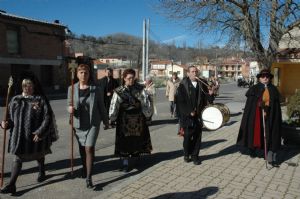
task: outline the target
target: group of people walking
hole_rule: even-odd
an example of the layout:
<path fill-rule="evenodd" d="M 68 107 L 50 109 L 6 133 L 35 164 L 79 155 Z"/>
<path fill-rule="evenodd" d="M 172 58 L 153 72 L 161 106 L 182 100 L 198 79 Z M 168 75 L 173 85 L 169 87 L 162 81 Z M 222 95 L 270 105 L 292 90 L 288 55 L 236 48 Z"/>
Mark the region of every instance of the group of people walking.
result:
<path fill-rule="evenodd" d="M 82 163 L 80 177 L 86 179 L 86 188 L 94 188 L 92 179 L 95 154 L 95 146 L 100 129 L 100 123 L 103 122 L 105 130 L 115 124 L 116 129 L 115 146 L 114 154 L 121 159 L 120 170 L 127 172 L 132 170 L 131 159 L 143 155 L 150 154 L 152 150 L 152 144 L 148 125 L 155 110 L 153 95 L 152 82 L 150 78 L 145 86 L 137 83 L 135 69 L 126 69 L 122 75 L 122 81 L 120 85 L 112 76 L 112 70 L 107 68 L 105 77 L 98 82 L 94 81 L 91 69 L 91 64 L 79 61 L 76 73 L 78 81 L 68 91 L 67 110 L 73 117 L 73 128 L 77 142 Z M 41 86 L 37 78 L 30 74 L 22 79 L 22 92 L 13 97 L 10 101 L 8 119 L 1 122 L 1 128 L 10 129 L 10 136 L 7 150 L 15 156 L 11 169 L 11 176 L 9 182 L 1 189 L 1 193 L 16 193 L 16 181 L 20 173 L 23 161 L 37 160 L 39 170 L 37 181 L 41 182 L 46 179 L 45 168 L 45 155 L 51 153 L 51 144 L 58 139 L 57 127 L 53 111 L 48 100 L 42 91 Z M 250 155 L 254 157 L 257 150 L 266 146 L 268 151 L 268 160 L 271 164 L 276 165 L 276 155 L 280 145 L 280 134 L 281 114 L 279 100 L 279 91 L 269 82 L 272 77 L 270 71 L 264 70 L 257 76 L 259 83 L 249 89 L 246 94 L 247 98 L 244 115 L 242 120 L 237 143 L 250 149 Z M 198 77 L 198 69 L 194 66 L 189 66 L 187 76 L 180 80 L 175 72 L 167 83 L 166 94 L 170 103 L 170 111 L 171 117 L 178 117 L 180 126 L 183 130 L 183 153 L 185 162 L 192 162 L 196 165 L 202 164 L 198 154 L 201 148 L 202 128 L 201 112 L 209 103 L 213 103 L 215 94 L 205 81 Z M 268 141 L 263 142 L 263 133 L 265 133 Z"/>

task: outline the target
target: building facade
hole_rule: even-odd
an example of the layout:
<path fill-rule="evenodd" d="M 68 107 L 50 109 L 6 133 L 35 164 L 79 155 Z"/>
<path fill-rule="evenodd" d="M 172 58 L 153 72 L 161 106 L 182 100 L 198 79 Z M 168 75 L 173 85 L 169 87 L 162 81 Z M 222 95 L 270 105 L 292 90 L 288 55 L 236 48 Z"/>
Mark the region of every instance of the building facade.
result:
<path fill-rule="evenodd" d="M 300 90 L 300 77 L 299 79 L 300 73 L 300 28 L 294 28 L 290 33 L 283 36 L 279 44 L 279 50 L 278 48 L 277 58 L 273 64 L 271 69 L 273 74 L 274 74 L 273 83 L 279 90 L 283 101 L 288 101 L 288 98 L 296 92 Z"/>
<path fill-rule="evenodd" d="M 233 78 L 231 79 L 237 80 L 238 78 L 242 78 L 249 79 L 249 62 L 248 64 L 245 60 L 236 58 L 232 58 L 228 59 L 224 59 L 222 63 L 218 66 L 217 70 L 218 72 L 218 76 L 225 78 Z"/>
<path fill-rule="evenodd" d="M 14 15 L 1 11 L 0 15 L 0 93 L 2 98 L 6 94 L 8 77 L 11 76 L 16 80 L 20 79 L 25 71 L 32 71 L 37 76 L 46 92 L 47 95 L 62 89 L 66 90 L 68 83 L 67 73 L 68 73 L 64 58 L 68 53 L 67 49 L 65 46 L 65 32 L 66 26 L 62 25 L 57 20 L 52 23 L 36 20 Z"/>

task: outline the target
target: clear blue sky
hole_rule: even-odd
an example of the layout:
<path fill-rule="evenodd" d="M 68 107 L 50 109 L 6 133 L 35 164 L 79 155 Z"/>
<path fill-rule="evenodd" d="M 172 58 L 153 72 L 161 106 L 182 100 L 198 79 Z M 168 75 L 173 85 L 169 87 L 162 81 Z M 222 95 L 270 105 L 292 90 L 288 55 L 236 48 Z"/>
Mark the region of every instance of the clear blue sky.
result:
<path fill-rule="evenodd" d="M 83 34 L 97 36 L 97 37 L 117 33 L 124 33 L 137 36 L 142 37 L 142 29 L 143 19 L 150 18 L 150 39 L 163 43 L 170 43 L 175 40 L 176 44 L 181 46 L 184 41 L 189 46 L 193 46 L 199 39 L 205 44 L 212 43 L 211 39 L 202 40 L 199 35 L 188 30 L 181 24 L 177 24 L 156 13 L 153 5 L 157 3 L 157 0 L 0 0 L 0 9 L 4 10 L 8 13 L 40 20 L 51 21 L 58 19 L 63 24 L 67 26 L 73 32 L 78 35 Z"/>

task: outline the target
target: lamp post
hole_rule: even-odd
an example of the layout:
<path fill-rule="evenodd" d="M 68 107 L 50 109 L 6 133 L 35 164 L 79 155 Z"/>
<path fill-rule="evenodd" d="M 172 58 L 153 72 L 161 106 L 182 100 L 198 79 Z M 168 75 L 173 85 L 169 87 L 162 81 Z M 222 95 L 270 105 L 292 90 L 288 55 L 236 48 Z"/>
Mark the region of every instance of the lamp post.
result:
<path fill-rule="evenodd" d="M 172 71 L 172 75 L 174 71 L 173 70 L 173 58 L 171 61 Z"/>

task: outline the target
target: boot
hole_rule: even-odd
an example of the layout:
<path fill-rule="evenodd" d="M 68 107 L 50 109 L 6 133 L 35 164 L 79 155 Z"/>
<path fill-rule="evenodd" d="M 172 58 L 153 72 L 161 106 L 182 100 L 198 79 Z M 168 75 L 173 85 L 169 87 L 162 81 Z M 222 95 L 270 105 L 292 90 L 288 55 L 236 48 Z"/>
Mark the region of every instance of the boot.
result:
<path fill-rule="evenodd" d="M 16 181 L 20 173 L 22 166 L 22 160 L 16 156 L 12 163 L 12 167 L 10 181 L 5 187 L 0 190 L 1 193 L 5 194 L 12 193 L 10 194 L 15 194 L 16 192 Z"/>
<path fill-rule="evenodd" d="M 91 178 L 87 178 L 86 181 L 86 185 L 88 189 L 93 189 L 94 187 L 92 181 L 92 179 Z"/>
<path fill-rule="evenodd" d="M 9 184 L 7 185 L 0 190 L 0 193 L 5 194 L 12 193 L 10 194 L 15 194 L 16 192 L 16 185 L 15 184 L 11 185 Z"/>
<path fill-rule="evenodd" d="M 193 158 L 192 156 L 192 160 L 194 164 L 195 165 L 200 165 L 201 163 L 201 161 L 199 157 L 198 156 L 194 156 Z"/>
<path fill-rule="evenodd" d="M 45 158 L 40 158 L 42 159 L 38 160 L 38 167 L 39 171 L 38 175 L 37 182 L 40 182 L 38 183 L 45 181 L 46 179 L 45 170 L 45 166 L 44 161 L 45 163 Z"/>

